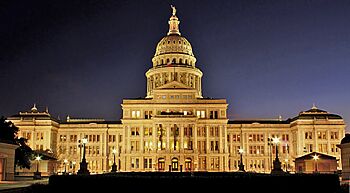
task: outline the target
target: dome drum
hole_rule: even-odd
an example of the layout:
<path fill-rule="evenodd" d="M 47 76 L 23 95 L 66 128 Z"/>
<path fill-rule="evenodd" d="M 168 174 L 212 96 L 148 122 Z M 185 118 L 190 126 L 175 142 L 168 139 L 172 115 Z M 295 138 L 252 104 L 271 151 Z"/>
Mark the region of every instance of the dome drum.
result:
<path fill-rule="evenodd" d="M 198 69 L 189 68 L 185 67 L 175 67 L 175 69 L 171 67 L 166 67 L 168 68 L 163 68 L 151 69 L 146 73 L 147 81 L 147 97 L 149 98 L 153 96 L 153 90 L 156 89 L 173 81 L 176 81 L 185 85 L 189 88 L 195 89 L 198 94 L 197 95 L 197 96 L 201 97 L 201 84 L 202 72 Z"/>

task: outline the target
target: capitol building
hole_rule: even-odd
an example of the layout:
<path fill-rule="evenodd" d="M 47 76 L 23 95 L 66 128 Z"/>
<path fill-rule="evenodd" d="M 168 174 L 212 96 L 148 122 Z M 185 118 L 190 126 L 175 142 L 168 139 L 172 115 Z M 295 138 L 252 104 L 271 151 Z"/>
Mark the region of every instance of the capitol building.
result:
<path fill-rule="evenodd" d="M 196 59 L 191 44 L 182 34 L 179 27 L 180 21 L 176 14 L 174 6 L 172 13 L 168 22 L 169 30 L 156 46 L 155 53 L 152 59 L 153 66 L 146 72 L 147 92 L 144 98 L 128 99 L 123 100 L 121 106 L 123 112 L 121 120 L 109 121 L 102 119 L 95 119 L 67 117 L 66 120 L 58 120 L 50 115 L 48 110 L 39 109 L 35 106 L 26 112 L 20 112 L 16 115 L 7 118 L 19 128 L 19 136 L 27 138 L 29 146 L 35 150 L 50 150 L 57 156 L 57 163 L 53 170 L 58 173 L 67 170 L 73 173 L 79 169 L 79 163 L 82 158 L 82 139 L 88 139 L 85 148 L 88 168 L 91 173 L 102 173 L 111 171 L 113 162 L 117 164 L 117 170 L 121 172 L 130 171 L 140 172 L 149 171 L 218 171 L 223 172 L 238 171 L 242 159 L 245 171 L 270 174 L 276 154 L 276 145 L 283 170 L 296 171 L 295 164 L 295 159 L 309 153 L 316 152 L 335 157 L 338 161 L 338 169 L 341 169 L 340 158 L 340 150 L 337 146 L 345 135 L 345 123 L 342 117 L 317 108 L 315 105 L 299 113 L 295 117 L 286 119 L 254 120 L 229 120 L 227 116 L 228 104 L 226 100 L 206 97 L 202 95 L 202 81 L 203 72 L 196 67 Z M 272 143 L 272 139 L 279 139 L 277 143 Z"/>

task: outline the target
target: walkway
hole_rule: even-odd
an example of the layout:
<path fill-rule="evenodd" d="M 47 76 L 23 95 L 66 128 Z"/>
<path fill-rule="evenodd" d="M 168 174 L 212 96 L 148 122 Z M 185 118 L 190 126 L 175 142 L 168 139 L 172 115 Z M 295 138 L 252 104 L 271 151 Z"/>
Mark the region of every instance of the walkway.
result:
<path fill-rule="evenodd" d="M 48 184 L 48 178 L 43 178 L 45 179 L 38 180 L 34 180 L 28 179 L 24 180 L 12 181 L 0 181 L 0 192 L 6 192 L 11 189 L 14 189 L 27 187 L 33 184 L 39 183 L 42 184 Z"/>

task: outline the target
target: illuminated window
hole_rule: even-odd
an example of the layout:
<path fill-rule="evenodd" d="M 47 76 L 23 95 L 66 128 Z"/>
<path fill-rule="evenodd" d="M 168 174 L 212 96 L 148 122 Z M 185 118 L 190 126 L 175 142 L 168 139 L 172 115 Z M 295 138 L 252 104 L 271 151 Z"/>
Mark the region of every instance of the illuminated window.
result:
<path fill-rule="evenodd" d="M 140 111 L 132 111 L 132 118 L 140 118 L 141 117 L 140 114 L 141 116 Z"/>
<path fill-rule="evenodd" d="M 152 136 L 152 127 L 145 127 L 144 130 L 144 135 L 145 137 L 150 136 Z"/>
<path fill-rule="evenodd" d="M 205 118 L 205 111 L 197 111 L 197 117 L 200 118 Z"/>

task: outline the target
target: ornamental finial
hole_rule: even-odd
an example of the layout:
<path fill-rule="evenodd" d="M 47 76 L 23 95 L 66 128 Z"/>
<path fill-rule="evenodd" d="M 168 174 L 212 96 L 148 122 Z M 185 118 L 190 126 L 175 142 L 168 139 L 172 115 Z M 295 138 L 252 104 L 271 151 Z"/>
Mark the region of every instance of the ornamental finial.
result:
<path fill-rule="evenodd" d="M 172 11 L 172 15 L 176 16 L 174 15 L 176 15 L 176 10 L 175 6 L 171 5 Z"/>

